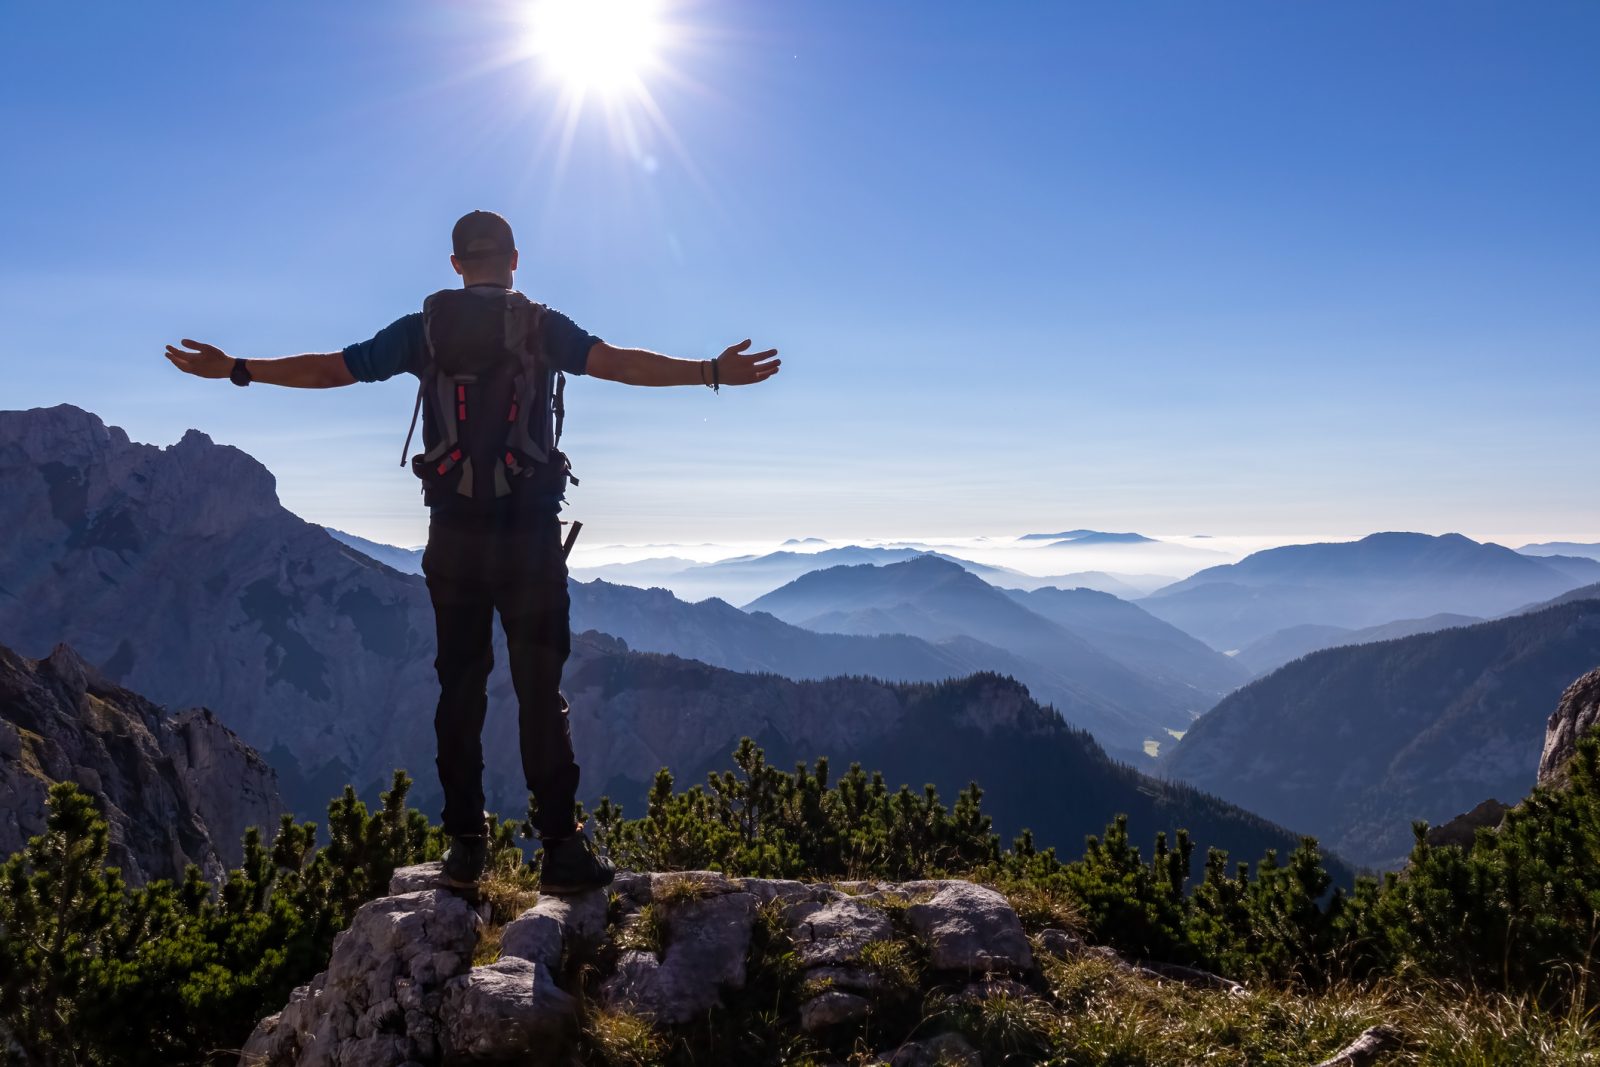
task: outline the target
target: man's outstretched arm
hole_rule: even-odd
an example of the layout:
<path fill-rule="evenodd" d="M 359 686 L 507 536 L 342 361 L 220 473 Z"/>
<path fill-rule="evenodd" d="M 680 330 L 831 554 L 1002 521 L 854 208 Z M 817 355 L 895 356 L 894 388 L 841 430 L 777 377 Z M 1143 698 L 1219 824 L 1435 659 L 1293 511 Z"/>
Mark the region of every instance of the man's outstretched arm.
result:
<path fill-rule="evenodd" d="M 252 380 L 260 383 L 297 388 L 333 388 L 355 383 L 342 352 L 304 354 L 272 359 L 250 359 L 245 361 Z M 217 379 L 229 378 L 235 359 L 214 346 L 183 338 L 181 347 L 168 345 L 165 353 L 170 362 L 184 372 L 204 378 Z"/>
<path fill-rule="evenodd" d="M 763 381 L 779 371 L 781 365 L 776 348 L 749 354 L 750 339 L 726 348 L 715 360 L 694 360 L 680 359 L 641 349 L 626 349 L 599 342 L 590 349 L 587 358 L 587 373 L 591 376 L 636 386 L 747 385 Z"/>

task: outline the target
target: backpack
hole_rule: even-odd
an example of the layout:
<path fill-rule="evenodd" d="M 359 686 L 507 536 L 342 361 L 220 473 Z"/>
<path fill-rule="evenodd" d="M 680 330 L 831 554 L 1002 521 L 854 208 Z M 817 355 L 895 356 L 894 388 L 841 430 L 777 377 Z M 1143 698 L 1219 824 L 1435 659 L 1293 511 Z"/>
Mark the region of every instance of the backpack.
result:
<path fill-rule="evenodd" d="M 514 290 L 480 287 L 443 290 L 428 297 L 422 309 L 426 359 L 420 378 L 417 400 L 402 456 L 404 464 L 419 411 L 423 411 L 423 451 L 409 460 L 430 506 L 468 514 L 489 514 L 518 503 L 559 503 L 569 479 L 575 485 L 566 456 L 557 449 L 564 418 L 564 378 L 546 359 L 540 339 L 545 308 Z"/>

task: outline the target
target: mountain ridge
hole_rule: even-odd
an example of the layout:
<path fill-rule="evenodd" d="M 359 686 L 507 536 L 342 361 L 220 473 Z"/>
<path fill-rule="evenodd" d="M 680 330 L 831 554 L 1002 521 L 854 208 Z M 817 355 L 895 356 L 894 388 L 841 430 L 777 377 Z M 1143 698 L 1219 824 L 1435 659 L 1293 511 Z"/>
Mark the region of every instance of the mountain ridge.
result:
<path fill-rule="evenodd" d="M 1140 603 L 1146 610 L 1223 651 L 1239 649 L 1275 631 L 1307 623 L 1359 628 L 1444 613 L 1491 617 L 1532 602 L 1546 600 L 1581 584 L 1551 565 L 1501 546 L 1476 542 L 1459 534 L 1433 535 L 1385 531 L 1355 541 L 1282 546 L 1255 553 L 1236 563 L 1209 568 L 1151 594 Z"/>
<path fill-rule="evenodd" d="M 1504 619 L 1370 644 L 1323 649 L 1286 665 L 1231 694 L 1200 719 L 1161 763 L 1161 771 L 1280 821 L 1302 827 L 1351 861 L 1391 867 L 1403 860 L 1411 845 L 1409 823 L 1418 817 L 1439 823 L 1489 797 L 1508 802 L 1519 800 L 1531 786 L 1550 709 L 1571 681 L 1600 662 L 1600 600 L 1582 600 Z"/>
<path fill-rule="evenodd" d="M 262 758 L 204 708 L 173 713 L 105 679 L 68 646 L 57 645 L 48 656 L 35 661 L 0 645 L 0 817 L 0 855 L 10 855 L 46 829 L 46 798 L 51 784 L 71 781 L 94 794 L 110 827 L 110 859 L 132 885 L 158 878 L 181 880 L 188 865 L 198 866 L 207 880 L 215 884 L 242 859 L 242 836 L 253 825 L 270 837 L 283 810 L 273 773 Z"/>
<path fill-rule="evenodd" d="M 433 753 L 433 621 L 423 580 L 377 563 L 281 508 L 270 473 L 246 454 L 192 433 L 168 448 L 137 444 L 84 411 L 0 412 L 0 522 L 13 532 L 0 546 L 0 641 L 26 649 L 68 639 L 117 682 L 173 706 L 206 705 L 294 780 L 287 800 L 302 816 L 319 816 L 331 781 L 351 781 L 363 795 L 376 795 L 395 767 L 426 768 Z M 608 789 L 640 795 L 662 765 L 691 769 L 722 757 L 747 733 L 807 760 L 825 754 L 841 765 L 871 753 L 908 751 L 921 726 L 906 714 L 929 699 L 925 690 L 856 677 L 800 683 L 769 674 L 740 674 L 688 660 L 631 651 L 621 640 L 589 631 L 576 635 L 565 679 L 588 801 Z M 1205 820 L 1210 838 L 1248 854 L 1260 851 L 1260 820 L 1229 805 L 1108 770 L 1114 761 L 1062 725 L 1033 760 L 1047 760 L 994 814 L 1003 827 L 1039 822 L 1028 815 L 1051 776 L 1048 757 L 1082 775 L 1095 767 L 1120 806 L 1150 793 L 1175 798 L 1164 812 L 1185 823 L 1189 811 Z M 943 767 L 903 769 L 909 780 L 936 780 L 944 790 L 965 786 L 974 753 L 1039 749 L 1034 736 L 1008 733 L 1002 717 L 1027 702 L 1027 722 L 1058 720 L 1016 684 L 942 689 L 949 730 L 966 731 Z M 486 789 L 496 810 L 521 812 L 525 804 L 510 684 L 499 639 L 485 735 Z M 1115 811 L 1061 812 L 1046 842 L 1074 849 L 1081 833 L 1099 831 Z M 438 800 L 433 776 L 420 772 L 412 798 L 425 809 Z M 1272 840 L 1292 845 L 1293 835 L 1278 829 Z"/>

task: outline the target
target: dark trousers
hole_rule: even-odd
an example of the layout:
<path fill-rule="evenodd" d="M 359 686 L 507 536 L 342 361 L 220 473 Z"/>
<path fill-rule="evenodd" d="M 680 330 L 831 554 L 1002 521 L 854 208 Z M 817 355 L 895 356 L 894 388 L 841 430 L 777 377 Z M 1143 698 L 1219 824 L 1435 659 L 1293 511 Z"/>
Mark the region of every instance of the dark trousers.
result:
<path fill-rule="evenodd" d="M 438 750 L 437 767 L 444 795 L 443 826 L 448 834 L 482 834 L 484 827 L 482 730 L 487 706 L 487 681 L 493 664 L 492 625 L 497 611 L 506 637 L 511 675 L 519 706 L 520 751 L 527 785 L 537 801 L 539 817 L 535 828 L 542 838 L 558 838 L 572 835 L 579 768 L 575 762 L 565 701 L 559 690 L 563 665 L 570 652 L 569 595 L 558 520 L 552 515 L 511 525 L 432 521 L 422 564 L 436 616 L 438 652 L 435 663 L 441 690 L 435 721 Z"/>

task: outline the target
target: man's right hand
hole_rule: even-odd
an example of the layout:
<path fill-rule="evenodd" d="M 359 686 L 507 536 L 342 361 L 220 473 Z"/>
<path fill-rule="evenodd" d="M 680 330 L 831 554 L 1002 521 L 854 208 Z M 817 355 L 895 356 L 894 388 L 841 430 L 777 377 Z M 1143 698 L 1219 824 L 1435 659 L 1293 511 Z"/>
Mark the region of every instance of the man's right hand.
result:
<path fill-rule="evenodd" d="M 214 346 L 182 338 L 181 347 L 167 345 L 165 354 L 171 363 L 186 373 L 209 379 L 224 379 L 229 377 L 234 359 Z"/>

